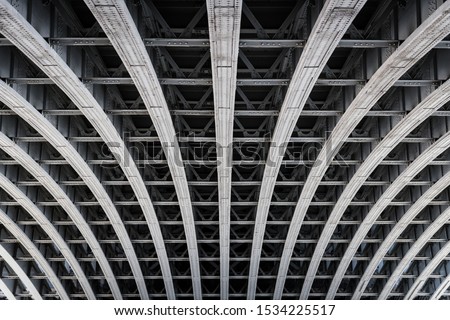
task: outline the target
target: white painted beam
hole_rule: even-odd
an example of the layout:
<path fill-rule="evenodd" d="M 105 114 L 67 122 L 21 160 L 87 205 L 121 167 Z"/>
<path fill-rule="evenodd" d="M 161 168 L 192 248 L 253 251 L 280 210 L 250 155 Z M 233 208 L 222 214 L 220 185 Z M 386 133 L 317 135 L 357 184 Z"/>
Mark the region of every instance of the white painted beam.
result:
<path fill-rule="evenodd" d="M 450 2 L 445 2 L 431 16 L 418 27 L 375 73 L 353 101 L 334 129 L 322 148 L 309 174 L 297 204 L 282 254 L 274 297 L 277 299 L 281 298 L 282 292 L 294 246 L 307 211 L 319 184 L 333 159 L 347 138 L 362 119 L 389 88 L 393 86 L 396 80 L 419 60 L 450 32 Z M 317 267 L 312 265 L 301 290 L 300 299 L 307 299 L 314 280 Z"/>
<path fill-rule="evenodd" d="M 174 183 L 184 226 L 190 262 L 190 269 L 193 285 L 194 299 L 201 299 L 202 295 L 200 267 L 196 233 L 192 206 L 186 174 L 175 130 L 166 100 L 151 61 L 141 37 L 124 1 L 120 0 L 85 0 L 85 2 L 109 39 L 123 62 L 133 81 L 146 107 L 163 148 Z M 151 206 L 150 199 L 145 189 L 137 196 L 141 198 L 141 203 Z M 170 276 L 169 264 L 161 266 L 165 275 Z M 169 294 L 174 299 L 174 291 Z"/>
<path fill-rule="evenodd" d="M 428 279 L 433 272 L 442 262 L 450 253 L 450 240 L 439 250 L 433 258 L 427 265 L 416 280 L 415 280 L 413 284 L 405 296 L 403 300 L 409 300 L 407 299 L 413 300 L 425 284 Z M 447 216 L 447 221 L 444 222 L 444 224 L 447 223 L 450 218 L 450 216 Z M 440 227 L 444 226 L 442 224 Z"/>
<path fill-rule="evenodd" d="M 312 257 L 312 262 L 309 267 L 307 275 L 313 277 L 316 273 L 323 255 L 336 227 L 345 211 L 359 190 L 371 174 L 391 151 L 411 132 L 443 105 L 450 100 L 450 79 L 428 96 L 394 127 L 374 149 L 358 169 L 349 182 L 344 190 L 330 215 L 321 235 Z M 339 276 L 332 284 L 328 293 L 330 298 L 333 297 L 341 281 L 339 278 L 343 272 L 338 269 Z M 362 278 L 361 283 L 365 283 Z"/>
<path fill-rule="evenodd" d="M 123 140 L 102 108 L 89 91 L 81 82 L 75 74 L 42 37 L 6 0 L 0 0 L 0 26 L 3 35 L 7 38 L 45 73 L 71 100 L 79 109 L 96 130 L 108 146 L 111 152 L 119 163 L 133 190 L 138 200 L 148 224 L 152 238 L 155 242 L 155 246 L 161 266 L 167 293 L 169 299 L 174 299 L 174 293 L 172 277 L 170 271 L 167 255 L 160 227 L 154 209 L 144 182 L 136 165 L 125 145 Z M 142 272 L 132 245 L 130 242 L 122 244 L 132 269 L 141 298 L 148 299 L 148 292 Z M 120 234 L 122 240 L 128 236 Z M 116 233 L 120 230 L 116 229 Z"/>
<path fill-rule="evenodd" d="M 131 247 L 131 241 L 126 233 L 125 228 L 121 219 L 106 191 L 90 168 L 81 156 L 75 149 L 49 121 L 18 93 L 0 80 L 0 101 L 13 110 L 17 115 L 23 119 L 47 140 L 72 166 L 97 198 L 105 213 L 108 217 L 117 233 L 118 237 L 122 244 L 125 252 Z M 75 223 L 82 234 L 86 239 L 98 261 L 113 294 L 116 299 L 122 299 L 121 293 L 113 272 L 95 236 L 90 227 L 76 207 L 71 203 L 69 207 L 68 214 Z M 14 144 L 15 155 L 21 161 L 20 164 L 30 171 L 30 165 L 36 168 L 35 171 L 38 176 L 46 175 L 47 179 L 42 180 L 48 184 L 43 186 L 55 190 L 56 194 L 55 198 L 60 197 L 64 198 L 67 202 L 71 201 L 64 192 L 45 170 L 40 167 L 36 162 L 21 149 Z M 7 146 L 11 142 L 4 134 L 2 138 Z M 9 148 L 4 150 L 8 153 Z"/>
<path fill-rule="evenodd" d="M 233 149 L 233 132 L 235 101 L 240 29 L 242 9 L 242 0 L 207 0 L 207 7 L 211 53 L 214 105 L 217 158 L 217 166 L 219 201 L 220 260 L 220 289 L 221 299 L 228 299 L 229 293 L 230 218 L 231 208 L 232 155 Z"/>
<path fill-rule="evenodd" d="M 6 298 L 8 300 L 16 300 L 16 298 L 14 294 L 5 282 L 0 278 L 0 290 Z"/>
<path fill-rule="evenodd" d="M 272 139 L 259 196 L 253 238 L 247 295 L 247 299 L 254 299 L 255 295 L 260 259 L 268 213 L 277 177 L 287 145 L 300 115 L 314 85 L 326 63 L 353 20 L 366 2 L 366 0 L 327 0 L 315 24 L 298 63 L 287 92 L 279 115 Z M 285 277 L 279 283 L 283 286 Z M 283 290 L 277 287 L 278 292 Z M 292 251 L 288 247 L 286 251 Z"/>
<path fill-rule="evenodd" d="M 357 286 L 352 299 L 360 299 L 374 273 L 386 254 L 398 238 L 421 211 L 437 196 L 446 188 L 450 185 L 450 173 L 447 173 L 423 194 L 407 211 L 393 228 L 375 253 L 366 269 Z M 368 214 L 368 216 L 378 217 L 389 204 L 389 201 L 383 201 L 383 197 L 379 201 Z M 345 273 L 345 272 L 340 271 L 347 268 L 352 254 L 350 252 L 346 257 L 344 254 L 345 260 L 341 259 L 343 266 L 339 270 L 339 277 Z M 330 290 L 328 294 L 329 298 L 333 298 L 342 279 L 342 278 L 334 280 L 333 290 Z M 403 181 L 399 181 L 399 183 L 403 183 Z"/>
<path fill-rule="evenodd" d="M 450 275 L 448 275 L 435 291 L 430 298 L 430 300 L 439 300 L 444 293 L 446 292 L 450 285 Z"/>
<path fill-rule="evenodd" d="M 60 280 L 45 257 L 28 236 L 4 211 L 0 209 L 0 222 L 21 244 L 28 252 L 38 265 L 62 300 L 66 300 L 71 299 L 63 286 Z M 32 289 L 28 289 L 31 284 L 28 282 L 23 282 L 32 295 L 34 299 L 41 299 L 40 294 L 36 295 L 33 284 Z M 22 282 L 22 274 L 15 273 L 20 277 Z M 87 291 L 90 295 L 94 295 L 91 288 L 91 292 Z M 8 264 L 12 267 L 11 263 L 7 260 Z M 29 279 L 27 275 L 28 280 L 24 279 L 28 281 Z"/>
<path fill-rule="evenodd" d="M 344 255 L 336 272 L 328 293 L 326 298 L 332 298 L 336 293 L 344 275 L 357 250 L 376 221 L 386 207 L 390 205 L 395 196 L 421 171 L 443 152 L 450 147 L 450 131 L 442 137 L 418 156 L 396 179 L 380 197 L 367 215 L 354 235 Z M 363 275 L 363 277 L 355 291 L 353 298 L 357 299 L 360 297 L 368 283 L 367 277 L 374 271 L 378 263 L 374 266 L 377 260 L 384 256 L 383 252 L 387 252 L 392 244 L 400 235 L 402 229 L 406 228 L 408 223 L 427 205 L 432 201 L 438 191 L 442 189 L 450 179 L 450 175 L 447 175 L 428 190 L 424 194 L 408 211 L 384 241 L 375 255 L 373 265 L 369 265 L 367 271 L 367 275 Z"/>
<path fill-rule="evenodd" d="M 379 300 L 383 300 L 387 299 L 389 295 L 402 275 L 416 255 L 420 252 L 427 243 L 440 228 L 450 220 L 450 208 L 447 208 L 421 235 L 404 256 L 391 275 L 384 287 L 378 298 Z M 420 276 L 416 280 L 410 291 L 407 294 L 405 298 L 408 298 L 416 293 L 424 285 L 424 281 L 433 270 L 438 266 L 434 266 L 440 258 L 440 261 L 448 255 L 450 251 L 450 242 L 448 242 L 439 252 L 436 256 L 436 261 L 434 258 L 422 272 Z M 447 182 L 449 182 L 448 177 L 447 178 Z"/>
<path fill-rule="evenodd" d="M 0 173 L 0 187 L 7 193 L 26 211 L 34 218 L 39 225 L 54 243 L 58 248 L 61 253 L 66 259 L 78 280 L 86 295 L 86 298 L 90 300 L 95 300 L 96 298 L 92 288 L 84 272 L 76 258 L 65 241 L 51 222 L 37 206 L 14 184 L 5 176 Z M 19 236 L 21 235 L 19 231 L 15 236 L 20 241 Z M 0 216 L 0 221 L 3 219 Z M 1 210 L 0 214 L 3 214 Z"/>
<path fill-rule="evenodd" d="M 120 297 L 121 296 L 111 268 L 102 249 L 90 227 L 82 215 L 66 194 L 47 172 L 23 150 L 4 134 L 0 132 L 0 148 L 29 172 L 55 199 L 58 203 L 66 212 L 75 224 L 86 241 L 97 260 L 104 273 L 107 278 L 114 296 Z M 113 277 L 112 279 L 108 279 L 109 275 Z"/>
<path fill-rule="evenodd" d="M 15 260 L 1 243 L 0 246 L 0 255 L 18 277 L 22 283 L 29 292 L 31 296 L 34 300 L 42 300 L 42 297 L 39 292 L 35 285 L 19 264 Z M 24 240 L 23 236 L 21 240 Z M 32 255 L 31 251 L 29 255 Z M 51 279 L 48 280 L 51 282 Z"/>

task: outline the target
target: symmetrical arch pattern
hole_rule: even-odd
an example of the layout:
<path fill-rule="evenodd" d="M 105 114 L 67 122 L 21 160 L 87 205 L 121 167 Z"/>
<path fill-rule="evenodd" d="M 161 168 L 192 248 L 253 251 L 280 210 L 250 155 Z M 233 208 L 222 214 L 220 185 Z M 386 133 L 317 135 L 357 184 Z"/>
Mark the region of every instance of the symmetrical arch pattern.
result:
<path fill-rule="evenodd" d="M 56 0 L 46 1 L 0 0 L 0 299 L 449 299 L 450 295 L 450 171 L 450 1 L 441 0 L 277 0 Z"/>

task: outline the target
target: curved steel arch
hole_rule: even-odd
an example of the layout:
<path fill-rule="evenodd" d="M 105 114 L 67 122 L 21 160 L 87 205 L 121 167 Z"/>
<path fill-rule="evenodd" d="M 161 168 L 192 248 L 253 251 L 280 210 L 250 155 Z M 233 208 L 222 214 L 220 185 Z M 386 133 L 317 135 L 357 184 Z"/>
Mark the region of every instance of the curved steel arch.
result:
<path fill-rule="evenodd" d="M 75 149 L 50 122 L 27 101 L 21 95 L 11 88 L 4 82 L 0 80 L 0 100 L 44 137 L 68 161 L 90 189 L 96 197 L 110 220 L 115 230 L 117 230 L 118 239 L 127 246 L 131 244 L 119 215 L 113 204 L 100 182 L 81 156 Z M 94 248 L 101 250 L 101 248 L 89 226 L 74 205 L 70 215 L 75 223 L 78 219 L 82 223 L 77 225 L 80 231 L 86 239 L 94 252 Z M 121 299 L 122 296 L 113 272 L 104 254 L 96 256 L 113 294 L 116 299 Z M 90 230 L 83 233 L 83 230 Z M 27 170 L 29 168 L 24 165 Z"/>
<path fill-rule="evenodd" d="M 313 275 L 317 272 L 321 259 L 332 236 L 335 229 L 346 209 L 358 191 L 370 175 L 384 159 L 405 137 L 444 104 L 450 100 L 450 80 L 447 81 L 427 97 L 419 104 L 389 132 L 370 154 L 358 169 L 350 181 L 347 185 L 333 209 L 324 228 L 312 257 L 311 263 L 308 270 L 308 275 Z"/>
<path fill-rule="evenodd" d="M 45 73 L 64 92 L 79 109 L 96 130 L 108 146 L 111 152 L 117 160 L 129 182 L 137 198 L 146 219 L 151 234 L 161 267 L 167 294 L 169 299 L 175 299 L 173 283 L 166 251 L 160 227 L 146 187 L 138 169 L 116 129 L 97 101 L 74 73 L 34 28 L 5 0 L 0 0 L 0 25 L 2 29 L 2 34 L 7 38 Z M 124 248 L 135 278 L 139 293 L 142 299 L 149 299 L 148 292 L 140 265 L 135 257 L 135 253 L 130 241 Z"/>
<path fill-rule="evenodd" d="M 26 288 L 30 293 L 32 298 L 35 300 L 42 300 L 42 297 L 33 283 L 29 277 L 22 269 L 18 263 L 15 260 L 1 244 L 0 245 L 0 255 L 16 274 L 20 280 Z"/>
<path fill-rule="evenodd" d="M 404 272 L 407 267 L 415 257 L 432 237 L 441 227 L 449 221 L 450 217 L 450 208 L 447 208 L 443 213 L 438 216 L 435 220 L 421 235 L 411 247 L 401 260 L 385 285 L 383 289 L 378 298 L 379 300 L 387 298 L 400 277 Z M 441 250 L 446 250 L 450 251 L 450 241 Z M 428 266 L 422 271 L 424 272 L 427 270 Z M 415 283 L 415 285 L 419 285 L 419 283 Z M 412 292 L 408 292 L 409 295 Z M 431 273 L 434 269 L 429 272 Z"/>
<path fill-rule="evenodd" d="M 0 132 L 0 148 L 27 170 L 30 174 L 34 176 L 37 181 L 50 193 L 73 221 L 85 239 L 92 251 L 103 271 L 106 277 L 114 277 L 108 281 L 108 282 L 111 287 L 111 291 L 115 297 L 121 297 L 120 291 L 111 268 L 101 247 L 90 227 L 84 218 L 73 203 L 62 189 L 42 167 L 23 150 L 4 134 Z"/>
<path fill-rule="evenodd" d="M 5 176 L 0 173 L 0 187 L 5 191 L 22 207 L 32 216 L 43 230 L 47 233 L 49 237 L 56 245 L 71 267 L 86 295 L 86 299 L 95 300 L 96 298 L 92 288 L 87 278 L 78 261 L 63 238 L 56 229 L 51 222 L 33 202 L 14 184 Z"/>
<path fill-rule="evenodd" d="M 408 299 L 413 300 L 417 294 L 422 288 L 426 281 L 433 272 L 439 265 L 450 253 L 450 241 L 448 241 L 439 251 L 433 258 L 421 273 L 417 279 L 416 279 L 404 298 L 404 301 Z M 442 223 L 445 224 L 446 222 Z"/>
<path fill-rule="evenodd" d="M 249 280 L 247 294 L 247 299 L 255 299 L 258 272 L 268 213 L 278 173 L 289 141 L 298 119 L 320 73 L 349 26 L 366 2 L 366 0 L 327 0 L 315 24 L 298 63 L 282 105 L 273 135 L 270 148 L 268 154 L 259 196 L 255 221 L 249 275 Z"/>
<path fill-rule="evenodd" d="M 366 85 L 356 97 L 338 123 L 325 143 L 308 176 L 295 210 L 283 251 L 275 291 L 274 298 L 281 298 L 291 256 L 306 213 L 318 186 L 328 167 L 348 136 L 376 102 L 395 82 L 402 74 L 412 66 L 450 32 L 450 2 L 445 2 L 423 23 L 418 27 L 375 73 Z M 307 299 L 315 277 L 316 267 L 314 262 L 310 267 L 304 281 L 300 299 Z"/>
<path fill-rule="evenodd" d="M 217 157 L 217 166 L 219 201 L 220 264 L 220 289 L 221 299 L 228 299 L 229 294 L 230 234 L 231 190 L 233 141 L 233 132 L 236 86 L 239 45 L 240 25 L 242 10 L 242 0 L 230 1 L 230 6 L 225 5 L 219 0 L 206 0 L 209 26 L 214 101 Z"/>
<path fill-rule="evenodd" d="M 194 299 L 202 299 L 201 277 L 194 217 L 187 179 L 175 130 L 166 100 L 149 56 L 140 35 L 124 1 L 118 0 L 103 0 L 97 1 L 85 0 L 85 2 L 109 39 L 126 67 L 147 109 L 162 145 L 173 180 L 182 217 L 190 261 L 190 269 L 193 285 Z M 169 265 L 166 265 L 163 274 L 170 274 Z M 150 202 L 150 198 L 145 201 Z"/>
<path fill-rule="evenodd" d="M 0 277 L 0 291 L 3 293 L 7 300 L 16 300 L 16 298 L 12 291 L 10 289 L 2 279 Z"/>
<path fill-rule="evenodd" d="M 8 230 L 22 245 L 25 248 L 47 276 L 48 280 L 53 286 L 61 299 L 66 300 L 70 299 L 65 289 L 61 283 L 60 280 L 52 268 L 47 260 L 36 246 L 28 236 L 22 230 L 4 211 L 0 209 L 0 221 Z M 21 275 L 16 272 L 13 265 L 7 259 L 7 263 L 13 268 L 16 273 L 22 280 Z M 0 244 L 0 257 L 2 254 L 1 249 L 7 251 Z M 30 285 L 22 281 L 27 288 Z M 37 299 L 42 299 L 39 293 L 39 298 Z M 17 262 L 13 261 L 17 264 L 18 266 Z M 31 290 L 30 292 L 34 294 Z M 27 275 L 28 281 L 29 279 Z"/>
<path fill-rule="evenodd" d="M 450 275 L 448 275 L 435 291 L 430 298 L 430 300 L 439 300 L 442 295 L 446 292 L 450 285 Z"/>
<path fill-rule="evenodd" d="M 367 234 L 383 211 L 391 202 L 395 197 L 412 179 L 438 156 L 444 151 L 450 147 L 450 132 L 443 136 L 413 161 L 396 179 L 380 197 L 372 208 L 368 213 L 353 237 L 344 255 L 336 272 L 330 287 L 326 298 L 330 298 L 334 296 L 349 264 Z M 418 214 L 431 200 L 429 195 L 434 195 L 435 190 L 439 190 L 448 179 L 447 175 L 437 183 L 435 188 L 430 188 L 410 209 L 401 219 L 402 224 L 408 219 Z M 363 282 L 361 281 L 355 293 L 354 298 L 362 291 L 362 287 L 367 285 L 367 281 Z M 395 232 L 406 226 L 400 226 L 400 221 L 398 226 L 394 227 Z M 383 242 L 381 250 L 389 250 L 382 247 L 388 243 Z M 392 233 L 393 241 L 397 238 Z M 387 239 L 392 240 L 389 234 Z"/>

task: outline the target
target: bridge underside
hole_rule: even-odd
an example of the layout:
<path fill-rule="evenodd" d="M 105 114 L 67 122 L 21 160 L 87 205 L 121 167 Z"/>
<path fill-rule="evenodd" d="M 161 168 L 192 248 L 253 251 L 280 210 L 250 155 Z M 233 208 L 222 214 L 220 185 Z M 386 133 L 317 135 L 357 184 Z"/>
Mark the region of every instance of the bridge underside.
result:
<path fill-rule="evenodd" d="M 360 226 L 391 184 L 422 154 L 450 130 L 450 104 L 445 101 L 429 116 L 417 119 L 419 124 L 393 145 L 387 156 L 375 165 L 333 227 L 333 233 L 319 259 L 317 272 L 309 270 L 314 252 L 341 194 L 373 150 L 416 106 L 446 81 L 450 73 L 450 38 L 443 37 L 382 94 L 341 143 L 325 172 L 308 206 L 290 257 L 283 251 L 296 207 L 302 205 L 304 186 L 324 145 L 354 99 L 369 90 L 366 86 L 370 79 L 413 33 L 447 2 L 440 0 L 371 0 L 365 1 L 279 0 L 210 1 L 192 0 L 129 0 L 124 7 L 138 33 L 145 47 L 166 102 L 161 105 L 152 105 L 143 98 L 143 90 L 153 94 L 155 87 L 143 80 L 143 86 L 134 85 L 143 78 L 131 68 L 141 67 L 142 52 L 131 48 L 125 61 L 112 38 L 92 12 L 94 6 L 100 15 L 122 1 L 7 0 L 0 2 L 0 21 L 9 14 L 23 17 L 78 78 L 97 101 L 129 150 L 129 157 L 115 149 L 97 130 L 102 124 L 91 120 L 70 93 L 46 72 L 45 53 L 25 52 L 18 43 L 29 39 L 11 39 L 0 22 L 0 79 L 28 101 L 69 143 L 80 154 L 103 187 L 121 219 L 139 263 L 134 269 L 103 201 L 97 198 L 87 181 L 55 145 L 12 105 L 0 96 L 0 131 L 33 158 L 58 184 L 88 224 L 100 247 L 93 250 L 66 208 L 29 168 L 9 152 L 11 146 L 0 143 L 0 172 L 34 203 L 68 245 L 63 250 L 39 219 L 0 182 L 0 208 L 9 219 L 0 220 L 0 246 L 9 254 L 0 255 L 0 299 L 35 299 L 38 293 L 44 299 L 62 299 L 56 283 L 26 244 L 28 237 L 47 261 L 70 299 L 88 299 L 90 290 L 97 299 L 147 299 L 141 286 L 147 289 L 149 299 L 222 299 L 273 299 L 277 281 L 285 279 L 280 299 L 299 299 L 308 272 L 314 276 L 307 299 L 325 299 L 341 262 Z M 394 240 L 372 274 L 367 274 L 362 293 L 356 289 L 378 249 L 405 214 L 450 169 L 450 153 L 444 144 L 438 156 L 426 163 L 390 200 L 357 247 L 332 299 L 378 299 L 390 280 L 395 284 L 383 299 L 450 299 L 450 254 L 443 254 L 450 239 L 450 225 L 446 219 L 422 245 L 397 278 L 395 271 L 425 231 L 450 206 L 450 190 L 447 186 L 413 217 Z M 346 3 L 365 2 L 325 63 L 304 106 L 282 104 L 291 90 L 304 90 L 290 86 L 298 64 L 325 6 L 332 2 L 344 13 Z M 302 108 L 290 138 L 283 142 L 281 168 L 275 171 L 276 182 L 268 200 L 259 196 L 268 166 L 276 166 L 269 155 L 276 132 L 284 127 L 278 121 L 284 109 Z M 151 200 L 164 242 L 162 248 L 143 208 L 143 198 Z M 258 209 L 268 209 L 261 248 L 251 248 L 259 234 L 254 230 Z M 218 28 L 240 26 L 239 37 L 212 36 L 211 27 L 218 18 Z M 138 193 L 138 178 L 124 172 L 134 162 L 149 194 Z M 230 106 L 215 102 L 221 94 L 224 99 L 235 92 L 234 112 L 220 113 Z M 259 255 L 255 290 L 249 284 L 250 262 Z M 107 278 L 97 250 L 103 251 L 115 279 Z M 173 128 L 176 135 L 168 143 L 163 128 Z M 283 253 L 289 260 L 286 275 L 280 269 Z M 231 121 L 232 132 L 222 131 L 220 121 Z M 13 221 L 24 233 L 14 233 L 6 221 Z M 426 278 L 420 277 L 427 265 L 434 268 Z M 70 261 L 70 254 L 79 262 L 79 273 Z M 17 274 L 11 255 L 24 272 Z M 157 113 L 167 107 L 170 117 Z M 144 279 L 135 279 L 140 266 Z M 119 288 L 115 294 L 111 287 L 115 280 Z M 221 167 L 229 155 L 228 170 Z M 193 275 L 198 264 L 200 279 Z M 227 70 L 217 75 L 215 68 Z M 167 271 L 161 266 L 168 259 Z M 228 140 L 229 146 L 218 145 Z"/>

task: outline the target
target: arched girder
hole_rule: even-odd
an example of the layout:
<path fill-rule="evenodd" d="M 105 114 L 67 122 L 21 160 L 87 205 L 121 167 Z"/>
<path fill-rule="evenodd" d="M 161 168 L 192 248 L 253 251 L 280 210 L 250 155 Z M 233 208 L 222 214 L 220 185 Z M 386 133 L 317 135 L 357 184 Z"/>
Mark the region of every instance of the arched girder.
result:
<path fill-rule="evenodd" d="M 419 26 L 373 75 L 369 81 L 353 101 L 334 129 L 322 148 L 307 178 L 295 210 L 284 247 L 279 269 L 274 297 L 279 299 L 281 296 L 292 253 L 305 216 L 317 188 L 331 162 L 347 138 L 365 115 L 369 112 L 372 107 L 395 82 L 405 72 L 419 60 L 450 32 L 450 3 L 446 2 L 439 7 L 426 21 Z M 305 278 L 299 299 L 307 299 L 317 271 L 312 269 Z"/>
<path fill-rule="evenodd" d="M 4 211 L 0 209 L 0 223 L 5 226 L 8 230 L 22 245 L 29 253 L 30 255 L 40 267 L 46 275 L 49 282 L 51 283 L 61 299 L 66 300 L 70 299 L 69 295 L 61 283 L 60 280 L 52 268 L 47 260 L 36 246 L 28 236 Z M 34 297 L 35 293 L 33 290 L 34 284 L 32 289 L 29 288 L 30 284 L 29 282 L 23 282 L 20 274 L 16 272 L 16 273 L 27 288 Z M 16 271 L 11 263 L 7 259 L 7 263 Z M 38 299 L 41 299 L 40 294 Z M 1 249 L 6 250 L 5 247 Z"/>
<path fill-rule="evenodd" d="M 0 100 L 37 131 L 66 159 L 87 185 L 98 200 L 113 226 L 116 231 L 118 238 L 125 246 L 129 246 L 131 242 L 126 232 L 122 221 L 116 209 L 101 183 L 81 156 L 75 149 L 53 125 L 24 98 L 4 82 L 0 80 Z M 104 253 L 99 254 L 97 258 L 100 266 L 110 287 L 112 293 L 116 299 L 121 299 L 122 297 L 117 281 Z M 72 209 L 73 220 L 81 222 L 77 226 L 90 245 L 92 244 L 92 250 L 95 252 L 94 248 L 98 248 L 102 251 L 89 226 L 74 205 Z M 87 230 L 84 234 L 82 230 Z M 27 170 L 29 168 L 24 166 Z"/>
<path fill-rule="evenodd" d="M 300 115 L 314 85 L 326 63 L 346 31 L 352 22 L 366 2 L 366 0 L 329 0 L 325 4 L 315 24 L 301 56 L 284 99 L 273 135 L 268 155 L 258 201 L 251 255 L 247 299 L 255 299 L 255 294 L 261 253 L 268 213 L 278 173 L 290 138 Z"/>
<path fill-rule="evenodd" d="M 106 257 L 100 245 L 90 227 L 82 215 L 67 195 L 48 173 L 36 161 L 4 134 L 0 132 L 0 148 L 29 172 L 55 199 L 73 221 L 86 241 L 102 269 L 106 277 L 114 275 Z M 109 283 L 114 296 L 120 297 L 120 291 L 115 280 L 110 280 Z"/>
<path fill-rule="evenodd" d="M 0 246 L 0 255 L 9 266 L 14 272 L 28 291 L 30 292 L 31 297 L 35 300 L 42 300 L 42 297 L 35 285 L 30 278 L 10 253 L 6 249 L 1 243 Z M 30 254 L 34 259 L 36 252 L 31 248 L 34 247 L 36 251 L 40 253 L 39 251 L 27 236 L 23 233 L 18 240 L 22 242 L 26 243 L 32 247 L 26 247 Z M 49 281 L 54 285 L 55 283 L 51 280 L 55 280 L 59 282 L 59 280 L 56 275 L 48 264 L 48 262 L 43 258 L 53 274 L 54 275 L 45 274 L 49 277 Z M 58 292 L 58 294 L 62 294 L 64 298 L 60 297 L 63 299 L 68 299 L 67 294 L 60 283 L 60 287 L 62 288 L 62 292 Z M 8 221 L 2 219 L 7 215 L 0 209 L 0 218 L 3 224 L 4 220 L 7 224 Z M 14 228 L 8 225 L 8 231 Z M 9 224 L 15 224 L 11 219 Z M 55 286 L 55 289 L 58 290 L 58 286 Z M 30 241 L 27 243 L 26 238 Z M 39 265 L 43 268 L 45 266 Z"/>
<path fill-rule="evenodd" d="M 430 300 L 439 300 L 444 293 L 446 292 L 450 285 L 450 273 L 439 286 L 435 291 L 430 298 Z"/>
<path fill-rule="evenodd" d="M 450 79 L 428 96 L 419 104 L 391 130 L 369 155 L 358 169 L 344 190 L 329 217 L 316 246 L 308 271 L 307 276 L 314 276 L 318 269 L 322 257 L 337 225 L 345 211 L 358 191 L 370 175 L 385 158 L 404 138 L 443 105 L 450 100 Z"/>
<path fill-rule="evenodd" d="M 64 256 L 71 267 L 86 295 L 86 298 L 90 300 L 95 300 L 96 298 L 92 288 L 87 278 L 78 261 L 63 238 L 59 233 L 52 223 L 36 205 L 13 183 L 5 176 L 0 173 L 0 187 L 5 191 L 25 210 L 33 217 L 42 229 L 46 232 L 49 237 L 56 245 L 63 256 Z"/>
<path fill-rule="evenodd" d="M 219 201 L 220 262 L 220 289 L 221 299 L 228 299 L 229 293 L 230 217 L 231 209 L 231 196 L 233 136 L 234 113 L 239 45 L 239 36 L 242 8 L 242 0 L 229 1 L 207 0 L 207 8 L 210 40 L 213 86 L 217 157 L 217 166 Z"/>
<path fill-rule="evenodd" d="M 128 151 L 123 140 L 102 108 L 86 87 L 82 83 L 74 73 L 34 28 L 5 0 L 0 0 L 0 25 L 2 29 L 2 34 L 7 38 L 45 73 L 73 102 L 93 126 L 105 142 L 121 167 L 133 190 L 139 202 L 147 222 L 161 266 L 167 293 L 169 299 L 175 299 L 172 278 L 170 271 L 168 260 L 160 227 L 151 201 L 148 192 L 141 175 L 134 161 Z M 145 300 L 149 298 L 142 270 L 137 260 L 131 244 L 124 246 L 141 298 Z"/>
<path fill-rule="evenodd" d="M 353 237 L 342 259 L 331 284 L 329 290 L 327 297 L 332 299 L 337 291 L 347 268 L 356 252 L 367 234 L 383 211 L 392 201 L 399 192 L 421 171 L 443 152 L 450 147 L 450 133 L 447 133 L 417 157 L 396 179 L 380 197 L 365 218 Z M 401 233 L 395 236 L 403 228 L 408 227 L 404 223 L 419 213 L 433 198 L 428 198 L 432 195 L 446 184 L 449 178 L 447 174 L 439 182 L 435 184 L 436 188 L 430 188 L 410 209 L 402 218 L 398 225 L 393 230 L 386 240 L 394 241 Z M 361 281 L 355 292 L 355 298 L 364 291 L 367 281 Z M 386 241 L 385 241 L 379 249 L 388 250 Z M 390 238 L 392 233 L 393 240 Z M 400 228 L 400 222 L 402 223 Z"/>
<path fill-rule="evenodd" d="M 184 227 L 189 255 L 191 276 L 193 285 L 194 299 L 202 299 L 202 292 L 200 268 L 194 217 L 189 188 L 176 133 L 166 100 L 151 61 L 137 28 L 123 0 L 104 0 L 98 1 L 84 0 L 108 37 L 129 73 L 147 109 L 157 133 L 166 157 L 169 168 L 173 179 Z M 169 264 L 160 266 L 164 275 L 170 275 Z M 145 201 L 148 205 L 152 205 L 147 195 Z M 165 251 L 160 253 L 168 255 Z M 174 293 L 171 293 L 172 299 Z"/>
<path fill-rule="evenodd" d="M 433 272 L 442 262 L 450 253 L 450 241 L 448 241 L 436 254 L 433 258 L 427 265 L 416 280 L 415 280 L 413 284 L 405 296 L 403 300 L 413 300 L 417 294 L 422 288 L 426 282 L 426 281 L 430 276 Z M 447 223 L 449 217 L 447 215 Z"/>
<path fill-rule="evenodd" d="M 16 300 L 16 298 L 14 294 L 5 282 L 0 277 L 0 290 L 6 298 L 8 300 Z"/>
<path fill-rule="evenodd" d="M 450 208 L 447 208 L 444 212 L 439 215 L 434 221 L 421 235 L 414 243 L 408 251 L 403 257 L 399 264 L 398 264 L 388 280 L 378 298 L 379 300 L 383 299 L 387 299 L 390 293 L 407 267 L 411 262 L 414 258 L 422 249 L 433 236 L 444 224 L 448 223 L 450 216 Z M 445 253 L 446 257 L 450 251 L 450 242 L 448 242 L 440 251 L 441 254 Z M 421 273 L 431 273 L 435 268 L 429 271 L 427 266 Z M 416 281 L 411 289 L 420 284 L 417 280 L 419 280 L 420 276 Z M 408 295 L 413 294 L 411 290 L 406 294 Z M 428 264 L 430 265 L 433 260 Z"/>

